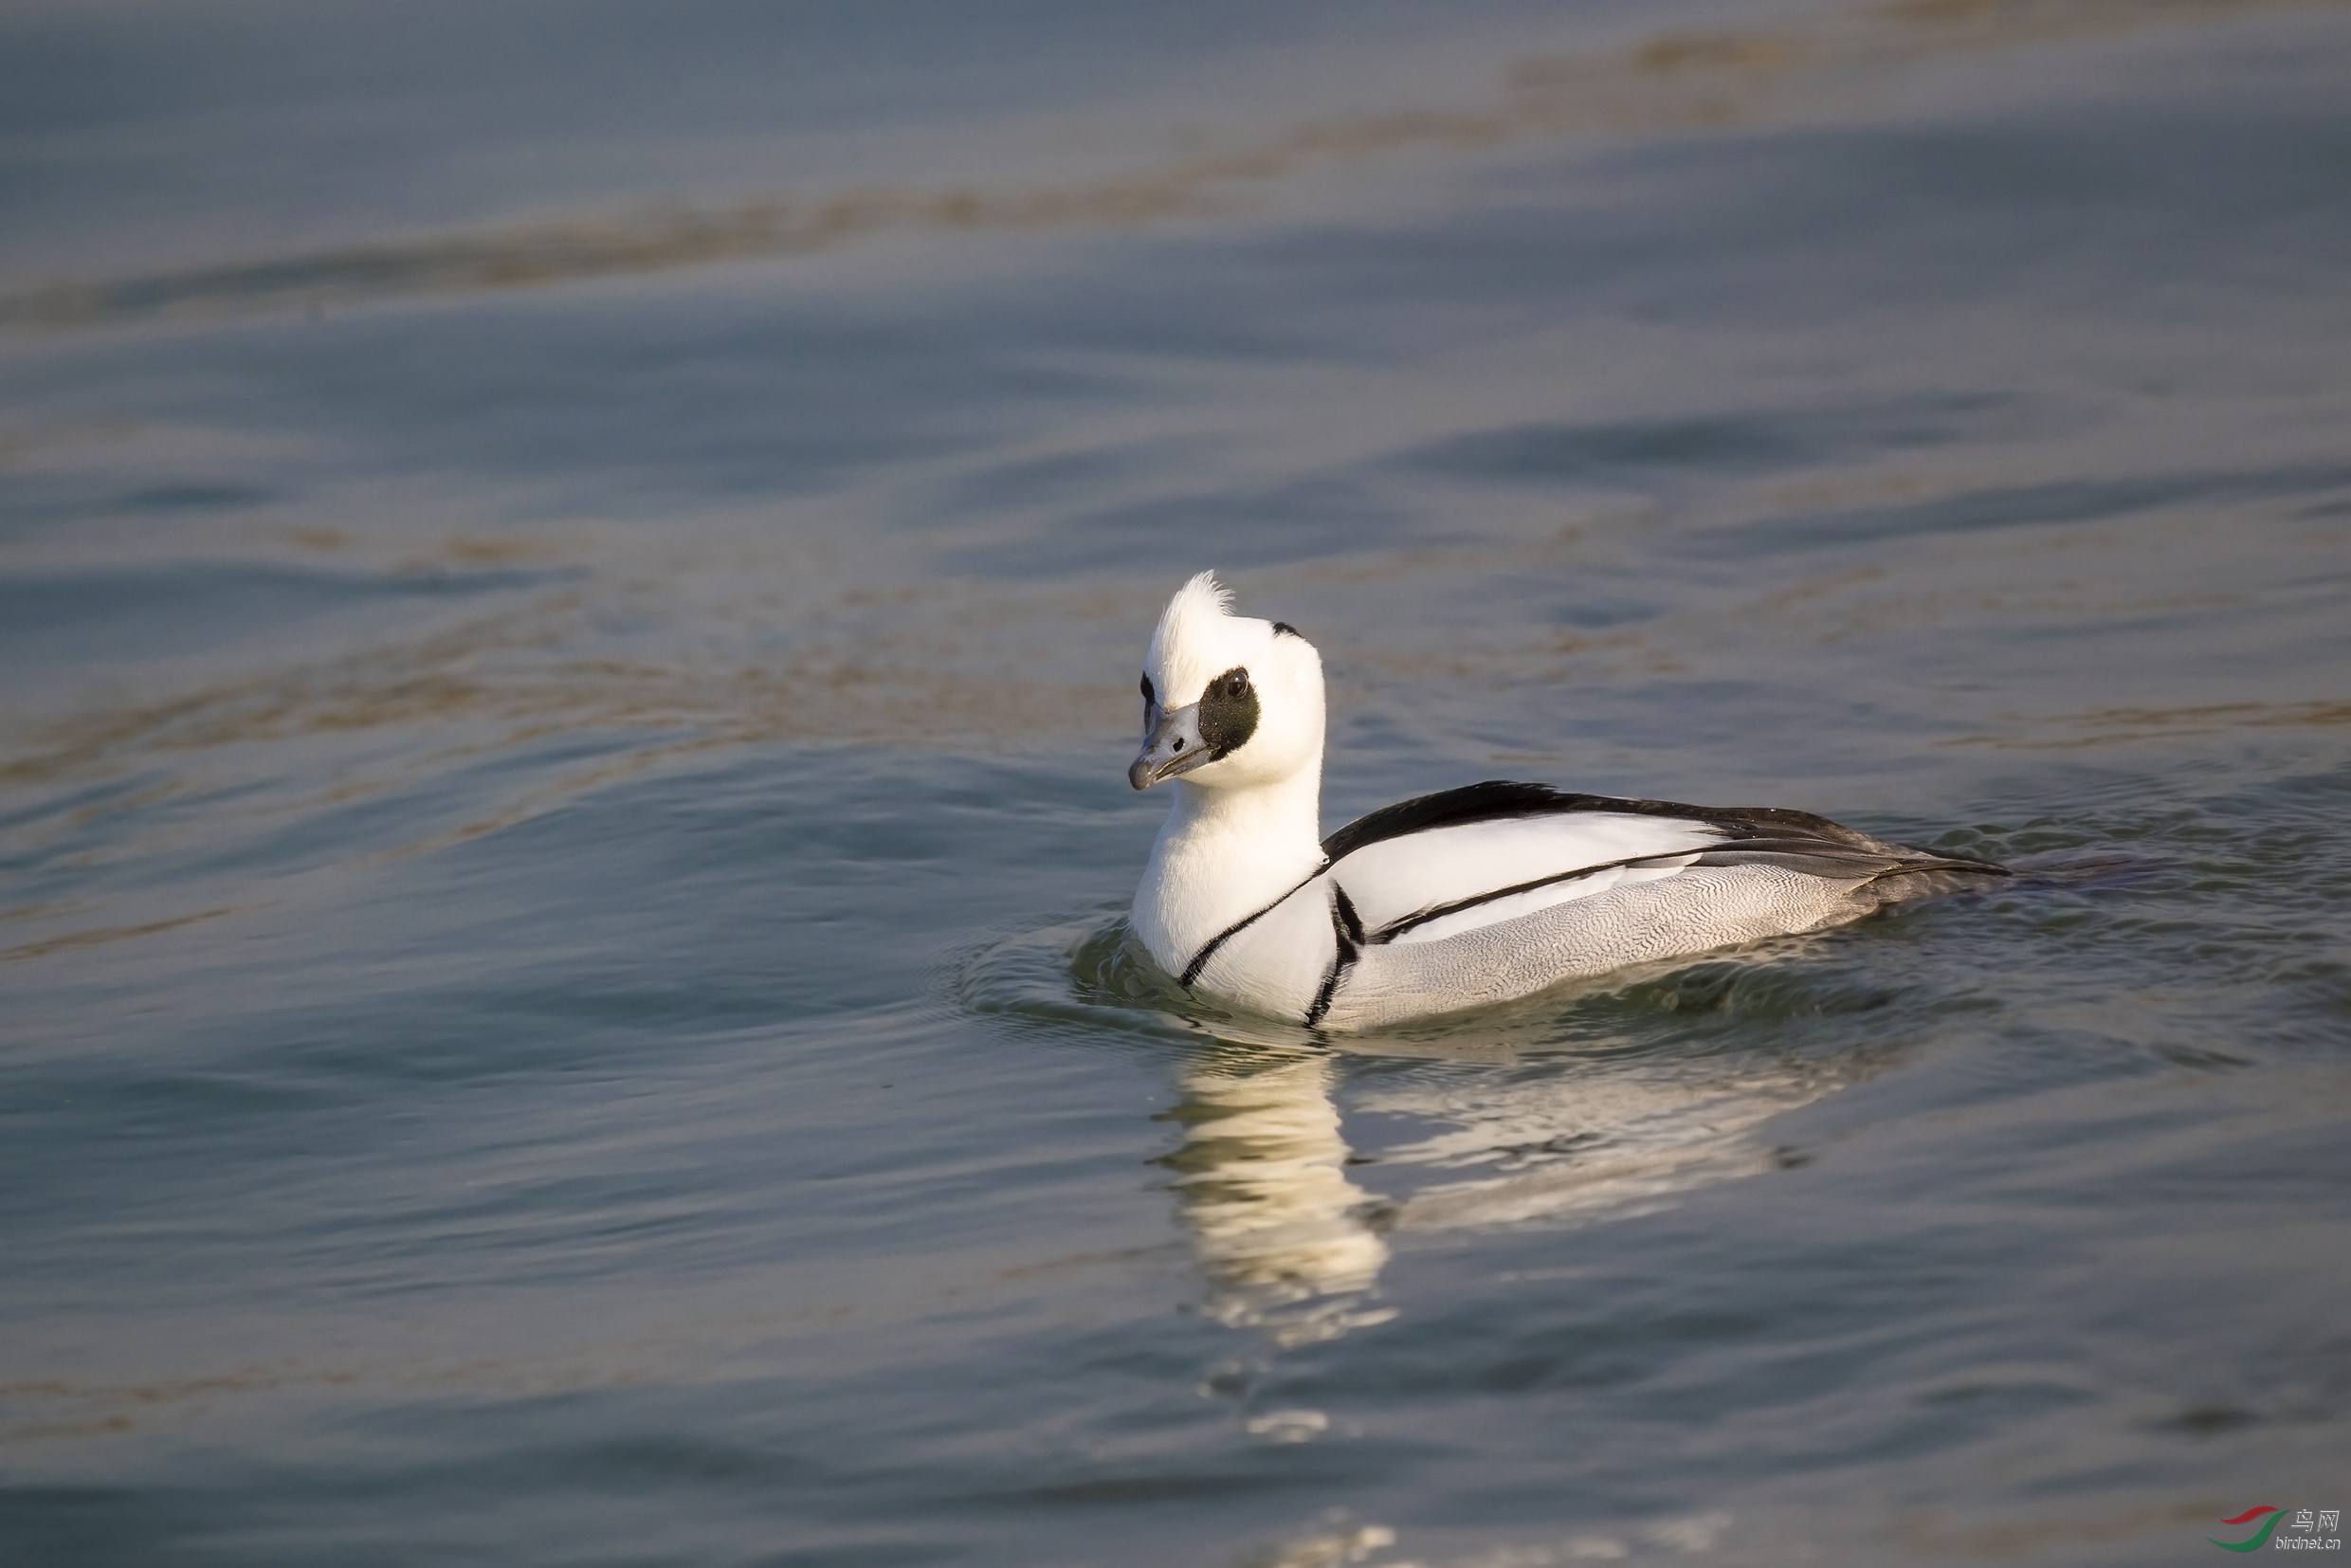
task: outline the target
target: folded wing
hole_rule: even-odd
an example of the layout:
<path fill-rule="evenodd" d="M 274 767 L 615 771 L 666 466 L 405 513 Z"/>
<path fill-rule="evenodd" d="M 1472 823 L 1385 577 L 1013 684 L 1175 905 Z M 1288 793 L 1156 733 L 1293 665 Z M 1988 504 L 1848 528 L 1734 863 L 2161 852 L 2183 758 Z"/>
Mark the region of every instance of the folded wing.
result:
<path fill-rule="evenodd" d="M 1326 839 L 1327 877 L 1347 894 L 1367 945 L 1436 941 L 1637 883 L 1671 879 L 1697 867 L 1763 866 L 1853 885 L 1886 881 L 1881 898 L 1919 897 L 2006 874 L 2001 867 L 1880 841 L 1811 813 L 1768 808 L 1716 808 L 1571 793 L 1538 784 L 1492 781 L 1402 802 L 1359 820 Z"/>

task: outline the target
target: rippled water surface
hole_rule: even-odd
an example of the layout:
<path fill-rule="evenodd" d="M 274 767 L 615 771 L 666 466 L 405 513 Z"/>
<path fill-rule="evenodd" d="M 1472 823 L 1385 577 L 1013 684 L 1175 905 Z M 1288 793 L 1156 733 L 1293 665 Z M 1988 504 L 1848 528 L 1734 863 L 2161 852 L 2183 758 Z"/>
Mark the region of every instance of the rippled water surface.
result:
<path fill-rule="evenodd" d="M 38 1564 L 1095 1564 L 1528 1568 L 1576 1561 L 2189 1563 L 2245 1508 L 2351 1504 L 2351 9 L 2252 0 L 1196 7 L 540 3 L 481 7 L 27 1 L 0 20 L 0 1558 Z M 1495 775 L 1676 799 L 1786 805 L 2021 867 L 2003 889 L 1368 1037 L 1325 1039 L 1192 1002 L 1127 945 L 1121 919 L 1165 802 L 1129 792 L 1134 672 L 1158 603 L 1203 566 L 1319 644 L 1333 678 L 1325 828 L 1405 794 Z"/>

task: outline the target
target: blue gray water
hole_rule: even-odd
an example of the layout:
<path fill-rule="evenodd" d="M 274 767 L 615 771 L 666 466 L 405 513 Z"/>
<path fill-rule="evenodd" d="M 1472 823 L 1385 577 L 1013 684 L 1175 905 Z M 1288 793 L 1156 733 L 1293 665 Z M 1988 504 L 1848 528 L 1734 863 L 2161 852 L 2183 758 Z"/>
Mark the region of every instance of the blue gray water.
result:
<path fill-rule="evenodd" d="M 11 1564 L 897 1564 L 1515 1568 L 1581 1561 L 2201 1563 L 2241 1510 L 2351 1505 L 2351 8 L 2249 0 L 1206 7 L 573 1 L 482 6 L 27 0 L 0 17 L 0 1559 Z M 1164 802 L 1126 789 L 1139 654 L 1159 603 L 1201 567 L 1318 642 L 1333 678 L 1325 827 L 1408 793 L 1496 775 L 1704 802 L 1789 805 L 2025 868 L 2016 885 L 1378 1036 L 1324 1040 L 1191 1004 L 1125 946 L 1121 919 Z"/>

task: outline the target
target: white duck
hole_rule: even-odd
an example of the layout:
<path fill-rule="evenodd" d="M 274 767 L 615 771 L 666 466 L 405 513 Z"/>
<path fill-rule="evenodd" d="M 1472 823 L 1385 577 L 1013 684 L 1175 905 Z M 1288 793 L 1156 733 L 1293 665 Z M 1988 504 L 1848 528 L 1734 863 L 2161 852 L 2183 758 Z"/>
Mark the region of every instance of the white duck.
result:
<path fill-rule="evenodd" d="M 1229 593 L 1202 572 L 1172 598 L 1150 643 L 1142 684 L 1145 740 L 1127 775 L 1138 791 L 1173 779 L 1176 795 L 1133 903 L 1132 927 L 1157 962 L 1184 985 L 1309 1028 L 1351 1030 L 1519 997 L 1564 979 L 1853 920 L 1885 903 L 1975 885 L 2009 875 L 1998 866 L 1886 843 L 1803 811 L 1756 808 L 1708 808 L 1561 793 L 1542 784 L 1491 781 L 1397 803 L 1321 838 L 1318 820 L 1325 694 L 1319 654 L 1291 626 L 1230 614 Z"/>

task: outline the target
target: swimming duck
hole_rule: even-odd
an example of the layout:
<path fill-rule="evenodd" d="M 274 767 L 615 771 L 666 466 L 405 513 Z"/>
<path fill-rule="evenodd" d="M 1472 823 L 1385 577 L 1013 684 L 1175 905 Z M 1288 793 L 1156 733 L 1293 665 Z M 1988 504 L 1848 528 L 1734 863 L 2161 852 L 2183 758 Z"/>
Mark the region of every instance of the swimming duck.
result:
<path fill-rule="evenodd" d="M 1131 926 L 1154 959 L 1184 986 L 1312 1029 L 1353 1030 L 1521 997 L 1565 979 L 1851 921 L 1886 903 L 1986 884 L 2009 874 L 1997 865 L 1887 843 L 1807 812 L 1771 808 L 1713 808 L 1566 793 L 1540 783 L 1488 781 L 1389 805 L 1323 838 L 1319 830 L 1325 688 L 1319 653 L 1291 625 L 1233 615 L 1229 593 L 1204 571 L 1175 593 L 1154 631 L 1141 680 L 1144 740 L 1127 775 L 1137 791 L 1173 781 L 1176 796 L 1134 900 Z"/>

